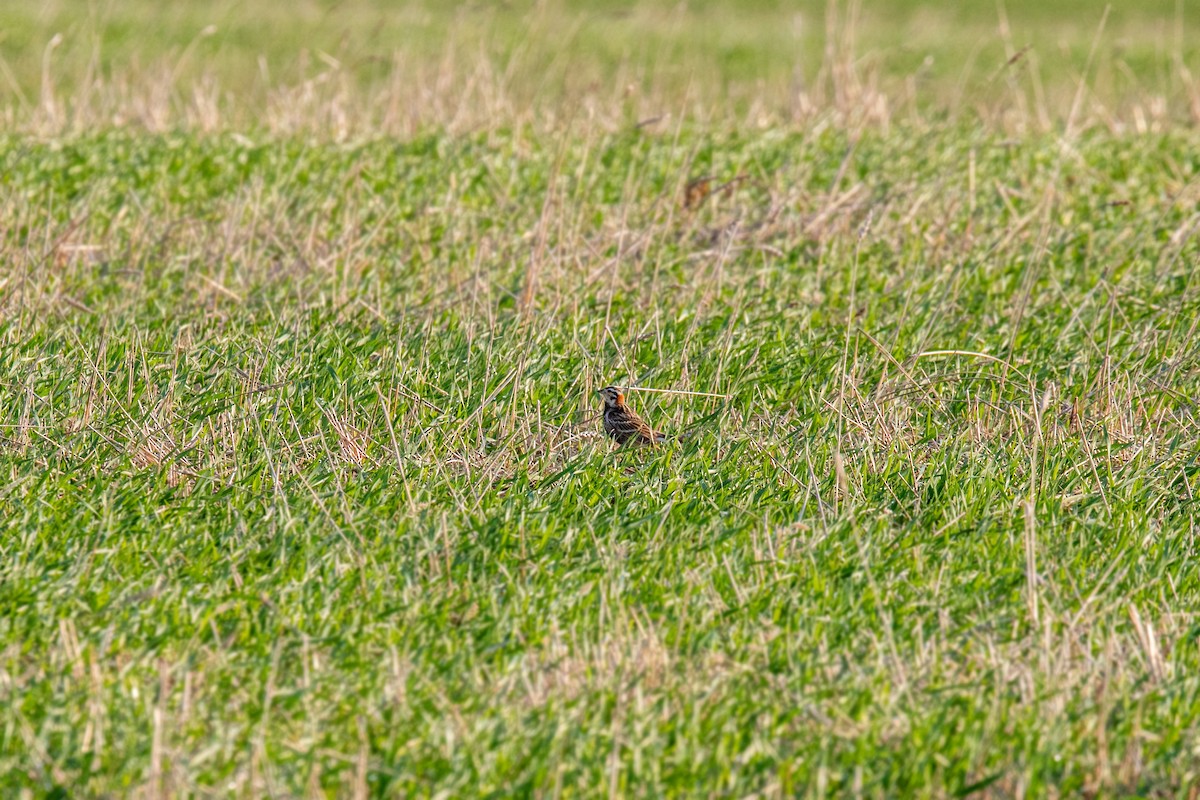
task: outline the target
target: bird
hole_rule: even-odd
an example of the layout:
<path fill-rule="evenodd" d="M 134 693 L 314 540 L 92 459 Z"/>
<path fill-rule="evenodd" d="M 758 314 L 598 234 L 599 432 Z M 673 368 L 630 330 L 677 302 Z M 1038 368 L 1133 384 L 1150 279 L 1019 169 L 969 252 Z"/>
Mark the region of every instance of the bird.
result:
<path fill-rule="evenodd" d="M 603 425 L 606 433 L 620 445 L 631 443 L 638 446 L 652 446 L 665 440 L 665 435 L 653 430 L 648 423 L 626 404 L 624 392 L 614 386 L 608 386 L 598 391 L 604 402 Z"/>
<path fill-rule="evenodd" d="M 712 176 L 704 176 L 687 182 L 684 190 L 683 205 L 684 210 L 692 210 L 696 208 L 711 194 L 712 190 L 713 180 Z"/>
<path fill-rule="evenodd" d="M 705 200 L 714 195 L 730 193 L 734 187 L 746 180 L 750 177 L 742 173 L 729 180 L 717 185 L 713 176 L 707 175 L 691 180 L 685 185 L 682 205 L 685 210 L 693 210 L 699 207 Z"/>

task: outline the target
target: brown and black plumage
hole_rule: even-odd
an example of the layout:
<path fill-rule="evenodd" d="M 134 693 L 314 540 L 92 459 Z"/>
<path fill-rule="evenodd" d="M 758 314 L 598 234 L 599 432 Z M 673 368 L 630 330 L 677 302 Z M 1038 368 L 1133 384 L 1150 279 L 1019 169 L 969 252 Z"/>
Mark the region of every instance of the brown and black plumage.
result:
<path fill-rule="evenodd" d="M 604 401 L 603 425 L 606 433 L 620 445 L 630 443 L 641 446 L 653 445 L 665 440 L 664 434 L 656 432 L 634 411 L 626 403 L 625 396 L 617 387 L 609 386 L 598 390 Z"/>

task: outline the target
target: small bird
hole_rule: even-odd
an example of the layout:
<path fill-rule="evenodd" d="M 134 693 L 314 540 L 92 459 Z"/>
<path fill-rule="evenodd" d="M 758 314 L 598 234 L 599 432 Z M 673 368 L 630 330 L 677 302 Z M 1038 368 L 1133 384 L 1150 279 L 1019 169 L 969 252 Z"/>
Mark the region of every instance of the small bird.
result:
<path fill-rule="evenodd" d="M 631 443 L 640 446 L 652 446 L 666 439 L 664 434 L 656 432 L 634 411 L 625 403 L 625 396 L 617 387 L 609 386 L 598 390 L 604 401 L 603 425 L 606 433 L 620 445 Z"/>
<path fill-rule="evenodd" d="M 750 178 L 744 174 L 739 174 L 730 180 L 717 185 L 713 176 L 709 175 L 703 176 L 690 181 L 685 185 L 682 205 L 685 210 L 693 210 L 697 208 L 711 196 L 719 194 L 729 194 L 739 184 Z"/>
<path fill-rule="evenodd" d="M 712 176 L 704 176 L 687 182 L 684 190 L 683 205 L 684 210 L 692 210 L 698 207 L 711 194 L 713 185 L 713 180 Z"/>

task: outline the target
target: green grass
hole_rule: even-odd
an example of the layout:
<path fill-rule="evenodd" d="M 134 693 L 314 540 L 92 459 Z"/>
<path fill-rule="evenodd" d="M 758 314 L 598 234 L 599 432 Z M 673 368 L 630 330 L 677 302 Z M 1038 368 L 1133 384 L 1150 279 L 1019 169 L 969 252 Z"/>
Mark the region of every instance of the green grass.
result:
<path fill-rule="evenodd" d="M 0 684 L 0 792 L 6 796 L 775 796 L 1184 797 L 1200 779 L 1200 609 L 1194 495 L 1200 488 L 1197 201 L 1200 197 L 1200 142 L 1181 108 L 1138 120 L 1151 95 L 1105 107 L 1090 90 L 1077 113 L 1047 104 L 1043 127 L 1027 73 L 983 85 L 994 115 L 944 105 L 866 119 L 830 95 L 802 123 L 746 124 L 717 102 L 637 129 L 617 98 L 592 126 L 568 117 L 526 125 L 528 105 L 466 133 L 448 119 L 402 138 L 352 102 L 345 131 L 282 127 L 250 110 L 254 88 L 229 96 L 248 126 L 173 118 L 168 128 L 82 117 L 63 129 L 15 109 L 0 143 Z M 595 389 L 610 383 L 724 395 L 630 394 L 638 410 L 679 439 L 654 450 L 614 450 L 601 435 Z M 680 207 L 683 185 L 700 174 L 737 181 L 693 210 Z M 622 68 L 587 48 L 577 57 L 610 77 Z M 729 72 L 729 96 L 753 98 L 753 82 Z M 1047 31 L 1046 11 L 1008 9 Z M 730 5 L 698 3 L 694 14 L 733 15 Z M 688 109 L 666 80 L 659 97 Z M 263 43 L 287 52 L 286 30 Z M 1072 40 L 1087 55 L 1091 25 Z"/>

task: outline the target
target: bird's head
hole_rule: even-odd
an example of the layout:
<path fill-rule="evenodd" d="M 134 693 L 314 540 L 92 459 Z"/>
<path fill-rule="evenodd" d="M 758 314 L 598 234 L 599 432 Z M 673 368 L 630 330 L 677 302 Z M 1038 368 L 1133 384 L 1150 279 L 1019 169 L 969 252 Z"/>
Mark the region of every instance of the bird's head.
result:
<path fill-rule="evenodd" d="M 625 404 L 625 396 L 616 386 L 608 386 L 598 391 L 604 401 L 606 407 L 619 407 Z"/>

